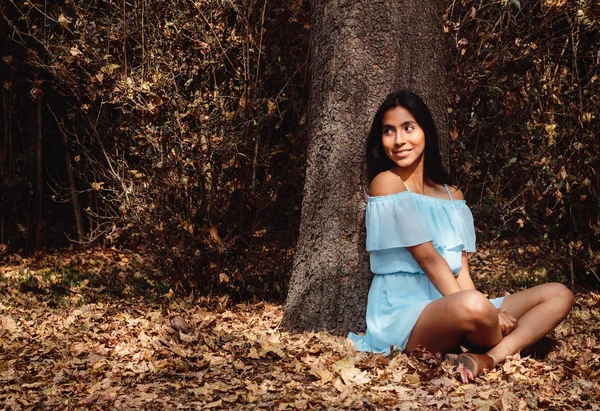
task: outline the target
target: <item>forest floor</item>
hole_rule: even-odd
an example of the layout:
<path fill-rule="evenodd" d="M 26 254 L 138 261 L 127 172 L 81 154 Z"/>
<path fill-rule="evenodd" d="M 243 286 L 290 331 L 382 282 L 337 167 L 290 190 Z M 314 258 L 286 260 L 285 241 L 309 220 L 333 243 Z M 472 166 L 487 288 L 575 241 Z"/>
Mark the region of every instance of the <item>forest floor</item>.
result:
<path fill-rule="evenodd" d="M 409 356 L 396 352 L 387 357 L 356 352 L 345 338 L 323 333 L 290 334 L 281 328 L 282 305 L 268 302 L 233 303 L 226 297 L 180 297 L 155 287 L 133 268 L 131 253 L 114 250 L 65 251 L 24 259 L 16 255 L 5 256 L 0 271 L 0 409 L 347 409 L 432 409 L 522 410 L 531 409 L 574 410 L 599 410 L 600 398 L 600 295 L 590 292 L 577 292 L 575 306 L 566 321 L 559 325 L 534 356 L 513 357 L 492 371 L 467 383 L 438 356 L 423 352 Z M 550 274 L 544 270 L 518 268 L 510 258 L 481 252 L 472 257 L 477 282 L 487 284 L 491 293 L 507 279 L 518 287 L 541 281 Z"/>

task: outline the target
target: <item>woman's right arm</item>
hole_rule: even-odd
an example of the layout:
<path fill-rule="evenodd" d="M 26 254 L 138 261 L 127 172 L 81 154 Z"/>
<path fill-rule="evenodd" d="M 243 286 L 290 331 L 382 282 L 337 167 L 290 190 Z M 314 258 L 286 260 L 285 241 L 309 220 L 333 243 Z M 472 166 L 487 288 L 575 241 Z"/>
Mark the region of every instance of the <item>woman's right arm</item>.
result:
<path fill-rule="evenodd" d="M 439 292 L 444 296 L 463 290 L 459 285 L 445 259 L 436 251 L 431 242 L 428 242 L 407 248 L 421 268 Z M 391 172 L 382 172 L 375 177 L 371 183 L 369 190 L 369 196 L 383 196 L 407 190 L 401 179 Z"/>
<path fill-rule="evenodd" d="M 407 248 L 415 260 L 439 292 L 444 296 L 452 294 L 462 290 L 462 289 L 452 272 L 446 260 L 436 251 L 431 242 L 421 244 Z"/>
<path fill-rule="evenodd" d="M 462 266 L 456 278 L 459 284 L 463 290 L 476 290 L 475 286 L 470 275 L 467 254 L 463 250 L 461 260 L 462 258 Z"/>

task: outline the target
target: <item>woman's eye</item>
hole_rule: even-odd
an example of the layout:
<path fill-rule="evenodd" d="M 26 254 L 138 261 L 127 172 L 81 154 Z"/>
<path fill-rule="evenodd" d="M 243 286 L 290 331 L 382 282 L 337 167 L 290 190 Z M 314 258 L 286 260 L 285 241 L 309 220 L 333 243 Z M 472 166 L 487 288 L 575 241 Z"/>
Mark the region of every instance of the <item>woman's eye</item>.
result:
<path fill-rule="evenodd" d="M 388 128 L 386 129 L 384 129 L 383 132 L 384 135 L 388 135 L 392 133 L 392 130 Z"/>
<path fill-rule="evenodd" d="M 405 130 L 408 131 L 413 131 L 414 129 L 415 128 L 411 125 L 407 125 L 409 126 L 406 126 Z"/>

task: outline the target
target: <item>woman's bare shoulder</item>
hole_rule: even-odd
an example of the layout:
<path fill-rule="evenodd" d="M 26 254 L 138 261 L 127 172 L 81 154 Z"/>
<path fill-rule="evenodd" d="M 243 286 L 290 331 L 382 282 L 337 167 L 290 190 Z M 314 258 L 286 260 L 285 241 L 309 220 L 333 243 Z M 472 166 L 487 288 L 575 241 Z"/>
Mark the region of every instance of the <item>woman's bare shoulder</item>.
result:
<path fill-rule="evenodd" d="M 449 188 L 453 199 L 458 200 L 464 200 L 464 196 L 462 191 L 456 186 L 449 185 Z"/>
<path fill-rule="evenodd" d="M 372 181 L 369 188 L 369 196 L 383 196 L 393 194 L 400 192 L 407 191 L 407 190 L 403 182 L 397 175 L 390 171 L 385 171 L 378 174 Z"/>
<path fill-rule="evenodd" d="M 448 199 L 448 192 L 444 184 L 435 184 L 430 186 L 431 192 L 430 196 L 444 199 Z M 464 200 L 464 196 L 461 190 L 456 186 L 448 184 L 447 187 L 453 200 Z"/>

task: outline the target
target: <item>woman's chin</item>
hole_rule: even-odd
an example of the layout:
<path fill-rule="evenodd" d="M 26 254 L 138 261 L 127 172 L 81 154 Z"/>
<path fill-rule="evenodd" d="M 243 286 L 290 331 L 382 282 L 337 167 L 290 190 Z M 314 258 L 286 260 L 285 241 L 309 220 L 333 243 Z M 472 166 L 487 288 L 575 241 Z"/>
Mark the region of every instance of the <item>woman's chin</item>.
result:
<path fill-rule="evenodd" d="M 413 158 L 411 157 L 412 158 L 407 158 L 397 159 L 393 162 L 397 165 L 396 166 L 402 169 L 414 168 L 418 163 L 418 159 Z"/>

